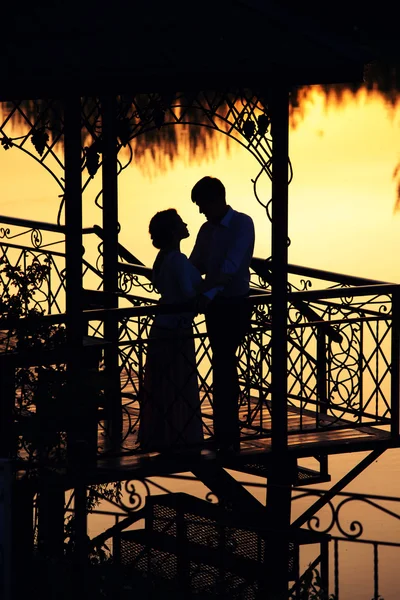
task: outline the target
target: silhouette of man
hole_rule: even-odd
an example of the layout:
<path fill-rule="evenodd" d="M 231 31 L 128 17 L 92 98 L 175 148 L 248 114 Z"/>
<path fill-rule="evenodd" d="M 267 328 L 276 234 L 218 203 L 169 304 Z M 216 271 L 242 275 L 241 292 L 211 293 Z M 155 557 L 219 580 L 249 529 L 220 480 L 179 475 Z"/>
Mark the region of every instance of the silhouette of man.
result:
<path fill-rule="evenodd" d="M 200 227 L 190 260 L 205 277 L 207 291 L 198 297 L 197 312 L 204 312 L 212 353 L 213 383 L 213 406 L 214 436 L 217 448 L 224 452 L 238 451 L 240 447 L 239 438 L 239 389 L 236 352 L 250 326 L 251 309 L 246 299 L 248 295 L 250 274 L 249 269 L 254 247 L 254 225 L 251 217 L 235 210 L 227 205 L 225 187 L 219 179 L 207 176 L 198 181 L 193 188 L 191 194 L 192 200 L 206 218 L 206 222 Z"/>

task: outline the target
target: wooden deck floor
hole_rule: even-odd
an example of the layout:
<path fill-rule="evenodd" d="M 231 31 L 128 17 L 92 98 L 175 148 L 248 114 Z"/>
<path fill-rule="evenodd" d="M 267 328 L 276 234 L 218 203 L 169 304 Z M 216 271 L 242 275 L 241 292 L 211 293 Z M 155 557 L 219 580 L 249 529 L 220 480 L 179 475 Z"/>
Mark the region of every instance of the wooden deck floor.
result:
<path fill-rule="evenodd" d="M 398 445 L 398 440 L 392 439 L 389 431 L 376 427 L 361 426 L 357 427 L 343 419 L 326 418 L 317 430 L 315 414 L 309 410 L 300 411 L 297 407 L 288 407 L 288 442 L 289 452 L 295 457 L 311 457 L 321 453 L 332 454 L 370 450 L 380 447 L 390 447 Z M 119 456 L 106 456 L 98 461 L 98 469 L 107 471 L 116 469 L 128 473 L 156 473 L 190 470 L 190 465 L 195 461 L 221 460 L 210 447 L 213 433 L 212 416 L 212 409 L 209 401 L 202 397 L 202 414 L 205 443 L 200 455 L 188 455 L 184 452 L 167 455 L 155 453 L 148 454 L 140 453 L 137 442 L 137 431 L 128 434 L 128 425 L 138 420 L 138 407 L 125 405 L 124 434 L 125 440 Z M 257 429 L 261 424 L 260 413 L 253 423 L 253 427 L 249 427 L 246 422 L 249 411 L 255 412 L 257 406 L 256 399 L 251 398 L 249 402 L 241 406 L 239 418 L 242 422 L 240 452 L 237 456 L 226 459 L 224 466 L 239 468 L 247 463 L 267 463 L 271 458 L 271 417 L 267 406 L 263 407 L 262 421 L 263 429 L 262 435 Z M 125 382 L 125 392 L 129 389 Z"/>

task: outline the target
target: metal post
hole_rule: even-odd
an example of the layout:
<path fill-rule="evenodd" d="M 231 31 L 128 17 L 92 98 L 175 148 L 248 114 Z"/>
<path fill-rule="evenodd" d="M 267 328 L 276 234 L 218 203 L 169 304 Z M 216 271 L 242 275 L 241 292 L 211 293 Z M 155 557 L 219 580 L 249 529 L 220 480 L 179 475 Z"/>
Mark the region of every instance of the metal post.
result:
<path fill-rule="evenodd" d="M 397 287 L 393 290 L 392 301 L 392 328 L 391 351 L 391 426 L 391 434 L 394 438 L 399 436 L 399 390 L 400 386 L 399 363 L 400 358 L 399 354 L 400 344 L 400 303 L 399 288 Z"/>
<path fill-rule="evenodd" d="M 273 90 L 270 106 L 273 144 L 272 153 L 272 306 L 271 347 L 272 363 L 271 367 L 272 383 L 272 451 L 280 453 L 287 450 L 287 288 L 288 254 L 287 246 L 288 232 L 288 138 L 289 124 L 288 117 L 289 97 L 287 87 L 278 84 Z"/>
<path fill-rule="evenodd" d="M 81 180 L 81 102 L 79 96 L 67 96 L 64 101 L 64 142 L 65 164 L 65 239 L 66 261 L 66 321 L 68 352 L 67 361 L 67 382 L 70 401 L 70 414 L 68 430 L 68 454 L 71 461 L 76 454 L 75 449 L 82 437 L 80 430 L 82 423 L 80 416 L 85 400 L 81 383 L 81 369 L 83 324 L 82 323 L 83 292 L 82 285 L 82 203 Z"/>
<path fill-rule="evenodd" d="M 75 479 L 75 564 L 77 569 L 76 582 L 82 588 L 80 582 L 85 581 L 85 568 L 87 560 L 87 535 L 86 494 L 84 465 L 86 461 L 82 417 L 85 400 L 82 384 L 82 338 L 84 330 L 82 317 L 83 297 L 82 264 L 82 202 L 81 179 L 81 101 L 79 96 L 70 96 L 65 98 L 64 113 L 65 191 L 66 264 L 66 302 L 68 351 L 67 368 L 67 380 L 71 409 L 70 424 L 68 434 L 68 457 L 72 475 Z"/>
<path fill-rule="evenodd" d="M 321 551 L 320 555 L 321 557 L 321 577 L 322 587 L 328 599 L 329 593 L 329 542 L 330 541 L 326 540 L 321 542 Z"/>
<path fill-rule="evenodd" d="M 117 171 L 117 146 L 116 123 L 116 102 L 114 96 L 102 96 L 101 100 L 102 114 L 102 133 L 103 151 L 102 166 L 103 200 L 103 287 L 105 294 L 105 308 L 115 308 L 119 305 L 116 293 L 118 289 L 118 196 Z M 110 414 L 111 436 L 113 444 L 118 444 L 120 440 L 122 431 L 122 418 L 118 350 L 118 322 L 111 318 L 104 321 L 104 335 L 106 340 L 111 342 L 111 346 L 106 346 L 104 353 L 105 366 L 108 383 L 106 395 Z"/>
<path fill-rule="evenodd" d="M 13 479 L 12 470 L 12 461 L 3 459 L 0 459 L 0 555 L 2 560 L 0 562 L 0 597 L 3 600 L 11 600 L 13 596 L 12 591 L 12 578 L 11 569 L 14 567 L 12 557 L 12 541 L 13 537 L 12 524 L 13 510 L 12 483 Z"/>
<path fill-rule="evenodd" d="M 284 598 L 287 593 L 287 584 L 289 552 L 288 539 L 284 533 L 290 525 L 291 490 L 296 464 L 287 457 L 287 291 L 288 256 L 287 246 L 288 232 L 288 168 L 289 98 L 288 91 L 283 83 L 278 83 L 271 89 L 270 108 L 273 144 L 272 149 L 272 300 L 271 352 L 272 406 L 271 417 L 272 441 L 272 464 L 268 474 L 267 511 L 267 523 L 277 531 L 272 544 L 267 550 L 266 572 L 268 598 Z"/>
<path fill-rule="evenodd" d="M 296 459 L 282 456 L 282 460 L 277 460 L 276 454 L 268 474 L 267 501 L 266 507 L 267 525 L 271 535 L 266 539 L 265 560 L 265 588 L 267 600 L 282 600 L 287 597 L 288 581 L 288 569 L 290 552 L 288 535 L 291 517 L 291 496 L 292 486 L 297 470 L 297 464 Z"/>
<path fill-rule="evenodd" d="M 33 501 L 34 491 L 32 482 L 22 479 L 13 482 L 12 493 L 12 502 L 11 525 L 12 532 L 11 549 L 11 598 L 17 598 L 28 597 L 31 591 L 32 577 L 34 543 L 33 520 Z M 23 577 L 21 575 L 21 565 L 24 565 Z"/>
<path fill-rule="evenodd" d="M 55 477 L 52 478 L 42 474 L 37 502 L 38 504 L 38 543 L 39 549 L 43 556 L 61 560 L 64 554 L 64 507 L 65 501 L 64 490 Z"/>
<path fill-rule="evenodd" d="M 81 102 L 79 96 L 65 97 L 64 106 L 64 142 L 65 164 L 65 226 L 66 236 L 65 240 L 66 262 L 66 297 L 67 335 L 69 343 L 73 346 L 80 346 L 82 334 L 81 325 L 81 315 L 83 294 L 82 285 L 82 203 L 81 180 Z"/>
<path fill-rule="evenodd" d="M 15 364 L 13 358 L 5 354 L 0 357 L 0 458 L 14 458 L 16 451 L 16 442 L 13 425 L 14 421 L 13 413 L 15 402 Z"/>

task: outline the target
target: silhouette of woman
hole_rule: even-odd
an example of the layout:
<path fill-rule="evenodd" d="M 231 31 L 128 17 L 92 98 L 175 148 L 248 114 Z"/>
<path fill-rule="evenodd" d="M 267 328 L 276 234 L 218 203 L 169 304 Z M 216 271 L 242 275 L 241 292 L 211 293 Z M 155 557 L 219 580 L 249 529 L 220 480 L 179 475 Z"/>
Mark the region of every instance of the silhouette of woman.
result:
<path fill-rule="evenodd" d="M 194 315 L 193 311 L 178 314 L 156 315 L 150 331 L 141 400 L 139 435 L 140 446 L 143 451 L 183 450 L 203 442 L 203 437 L 192 322 Z M 153 284 L 161 295 L 160 304 L 173 304 L 185 302 L 198 295 L 203 283 L 200 273 L 180 250 L 180 241 L 190 236 L 187 227 L 175 209 L 169 209 L 157 213 L 150 221 L 149 230 L 153 244 L 159 251 L 153 266 Z"/>

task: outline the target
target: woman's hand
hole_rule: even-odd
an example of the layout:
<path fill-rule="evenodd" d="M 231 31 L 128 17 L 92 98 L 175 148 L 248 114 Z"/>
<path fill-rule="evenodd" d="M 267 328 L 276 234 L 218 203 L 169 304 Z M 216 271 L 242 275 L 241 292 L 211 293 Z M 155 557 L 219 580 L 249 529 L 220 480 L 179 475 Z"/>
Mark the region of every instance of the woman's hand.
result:
<path fill-rule="evenodd" d="M 205 313 L 209 304 L 211 301 L 209 297 L 203 294 L 200 294 L 194 298 L 194 308 L 196 315 L 200 313 Z"/>

